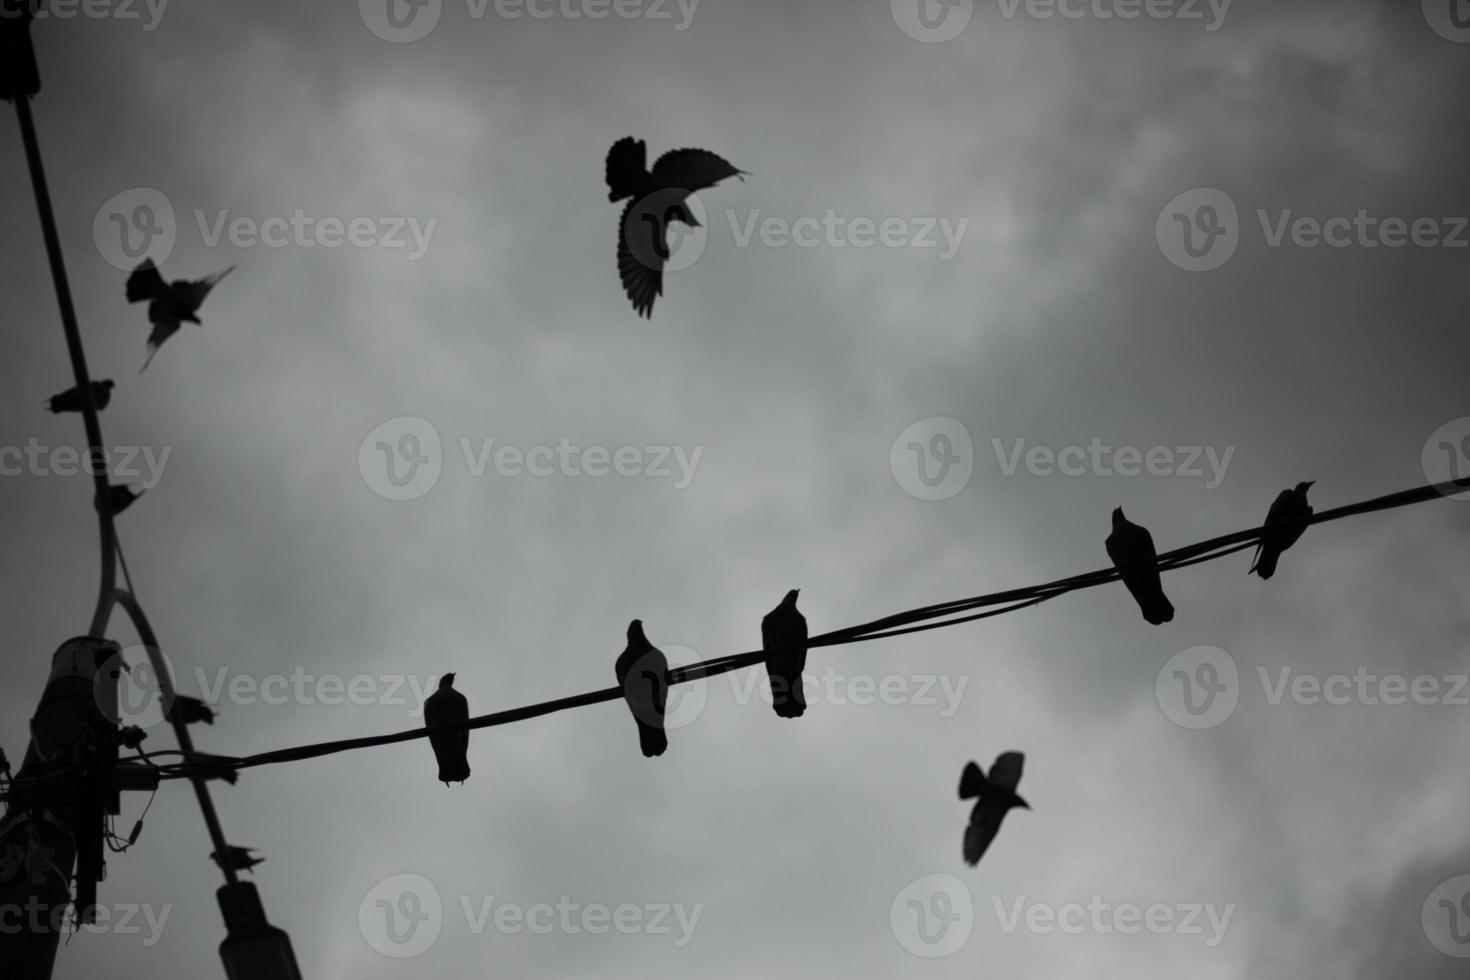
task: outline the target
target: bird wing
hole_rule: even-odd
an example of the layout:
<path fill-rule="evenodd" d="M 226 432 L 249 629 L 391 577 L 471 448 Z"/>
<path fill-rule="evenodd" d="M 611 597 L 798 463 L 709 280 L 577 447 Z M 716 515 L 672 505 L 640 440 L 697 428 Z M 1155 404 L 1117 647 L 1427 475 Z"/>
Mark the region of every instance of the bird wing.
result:
<path fill-rule="evenodd" d="M 643 209 L 634 214 L 638 202 L 632 199 L 624 210 L 620 220 L 617 256 L 620 278 L 626 294 L 638 314 L 650 318 L 655 298 L 661 295 L 663 264 L 668 253 L 666 242 L 666 222 L 659 216 Z"/>
<path fill-rule="evenodd" d="M 996 836 L 1007 809 L 1003 803 L 989 801 L 982 799 L 973 809 L 970 822 L 964 833 L 963 844 L 963 855 L 967 864 L 971 866 L 976 865 Z"/>
<path fill-rule="evenodd" d="M 1012 751 L 1008 751 L 999 755 L 993 764 L 988 777 L 988 782 L 994 786 L 1015 792 L 1022 774 L 1024 759 L 1023 753 Z"/>
<path fill-rule="evenodd" d="M 234 269 L 234 265 L 222 271 L 191 282 L 181 280 L 176 289 L 192 311 L 198 310 L 211 290 Z"/>
<path fill-rule="evenodd" d="M 986 784 L 984 775 L 978 766 L 974 761 L 970 761 L 965 766 L 960 780 L 958 793 L 960 799 L 968 799 L 980 796 Z"/>
<path fill-rule="evenodd" d="M 609 189 L 609 199 L 615 201 L 625 196 L 637 194 L 637 184 L 646 184 L 646 143 L 628 136 L 615 142 L 609 150 L 605 160 L 605 179 Z"/>
<path fill-rule="evenodd" d="M 149 258 L 144 260 L 130 275 L 126 283 L 126 298 L 129 303 L 154 299 L 164 294 L 167 290 L 167 286 L 153 261 Z"/>
<path fill-rule="evenodd" d="M 655 178 L 666 186 L 692 192 L 713 186 L 722 180 L 734 176 L 743 178 L 743 172 L 716 154 L 702 149 L 684 148 L 669 151 L 661 156 L 654 164 L 651 172 Z"/>

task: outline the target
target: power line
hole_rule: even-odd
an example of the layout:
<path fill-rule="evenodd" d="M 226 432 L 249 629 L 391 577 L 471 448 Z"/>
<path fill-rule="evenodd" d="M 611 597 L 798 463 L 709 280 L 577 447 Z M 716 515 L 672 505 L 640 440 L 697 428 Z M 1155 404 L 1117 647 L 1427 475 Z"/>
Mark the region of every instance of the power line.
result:
<path fill-rule="evenodd" d="M 805 647 L 811 649 L 889 638 L 959 625 L 1032 607 L 1071 592 L 1092 588 L 1119 580 L 1123 571 L 1114 567 L 1077 575 L 1039 585 L 993 593 L 921 607 L 810 638 Z M 175 763 L 159 767 L 161 779 L 191 778 L 197 780 L 252 767 L 296 761 L 423 738 L 442 732 L 489 728 L 622 698 L 622 689 L 616 686 L 473 717 L 463 722 L 378 735 L 308 744 L 233 759 Z M 1470 477 L 1410 489 L 1322 511 L 1305 518 L 1272 525 L 1272 530 L 1309 526 L 1450 497 L 1454 493 L 1470 490 Z M 1249 548 L 1259 540 L 1266 529 L 1264 525 L 1211 538 L 1161 554 L 1155 563 L 1162 573 L 1224 558 Z M 783 650 L 759 650 L 720 657 L 669 671 L 669 684 L 685 683 L 764 663 L 769 655 Z"/>

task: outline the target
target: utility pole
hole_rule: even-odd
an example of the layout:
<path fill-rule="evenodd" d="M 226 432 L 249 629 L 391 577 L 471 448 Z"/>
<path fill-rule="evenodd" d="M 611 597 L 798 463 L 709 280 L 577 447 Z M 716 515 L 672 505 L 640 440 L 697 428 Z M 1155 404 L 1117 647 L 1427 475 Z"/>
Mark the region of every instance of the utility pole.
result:
<path fill-rule="evenodd" d="M 0 825 L 0 975 L 7 980 L 49 980 L 68 905 L 75 905 L 77 922 L 95 922 L 97 883 L 102 878 L 106 817 L 119 813 L 121 789 L 157 789 L 157 774 L 147 767 L 118 764 L 117 685 L 122 664 L 116 644 L 103 639 L 113 606 L 121 603 L 137 628 L 160 686 L 166 714 L 172 701 L 172 681 L 150 626 L 133 594 L 116 587 L 117 544 L 105 451 L 29 102 L 42 86 L 30 34 L 34 0 L 0 0 L 0 98 L 15 104 L 76 386 L 81 394 L 101 546 L 101 580 L 88 636 L 66 641 L 53 657 L 51 673 L 31 725 L 31 738 L 22 768 L 11 785 L 11 800 Z M 228 934 L 219 949 L 229 980 L 301 980 L 287 933 L 268 924 L 256 886 L 238 879 L 204 778 L 191 779 L 227 883 L 216 892 Z M 185 754 L 194 752 L 186 721 L 173 716 L 172 726 Z M 75 866 L 76 897 L 70 896 Z"/>

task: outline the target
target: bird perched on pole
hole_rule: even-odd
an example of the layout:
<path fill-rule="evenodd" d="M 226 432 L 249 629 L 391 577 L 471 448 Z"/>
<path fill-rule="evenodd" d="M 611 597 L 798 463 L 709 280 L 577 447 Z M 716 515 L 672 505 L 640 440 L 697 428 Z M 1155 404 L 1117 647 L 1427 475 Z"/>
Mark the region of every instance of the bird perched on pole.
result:
<path fill-rule="evenodd" d="M 172 723 L 177 720 L 185 724 L 203 723 L 212 725 L 216 712 L 202 700 L 184 695 L 175 695 L 165 714 L 166 719 Z"/>
<path fill-rule="evenodd" d="M 1153 626 L 1172 621 L 1175 610 L 1162 589 L 1156 550 L 1150 533 L 1143 527 L 1127 520 L 1120 506 L 1112 512 L 1112 530 L 1105 543 L 1107 552 L 1114 565 L 1120 570 L 1122 580 L 1139 605 L 1145 620 Z"/>
<path fill-rule="evenodd" d="M 148 316 L 153 328 L 147 342 L 147 355 L 139 373 L 144 371 L 163 343 L 178 331 L 183 321 L 201 325 L 197 312 L 214 286 L 233 270 L 234 266 L 194 281 L 180 279 L 167 284 L 151 258 L 143 261 L 128 278 L 126 285 L 126 298 L 129 303 L 149 301 Z"/>
<path fill-rule="evenodd" d="M 226 855 L 222 858 L 219 851 L 215 851 L 210 854 L 211 859 L 223 869 L 227 865 L 237 871 L 249 871 L 256 865 L 263 862 L 265 858 L 253 856 L 257 849 L 231 845 L 227 845 Z"/>
<path fill-rule="evenodd" d="M 775 713 L 782 718 L 794 718 L 802 716 L 806 708 L 802 676 L 806 662 L 808 631 L 806 618 L 795 606 L 800 590 L 794 589 L 789 591 L 780 603 L 763 618 L 761 626 L 763 648 L 768 652 L 766 663 Z"/>
<path fill-rule="evenodd" d="M 447 785 L 453 782 L 463 783 L 470 774 L 467 756 L 470 733 L 468 727 L 429 734 L 429 741 L 438 765 L 438 778 Z M 467 721 L 469 717 L 467 698 L 452 687 L 456 674 L 451 672 L 443 675 L 435 692 L 425 701 L 424 718 L 426 726 L 430 728 Z"/>
<path fill-rule="evenodd" d="M 629 198 L 620 220 L 617 258 L 623 288 L 638 315 L 650 318 L 655 297 L 662 294 L 663 271 L 670 257 L 668 235 L 670 222 L 677 221 L 692 228 L 702 227 L 685 203 L 690 195 L 732 176 L 742 179 L 747 174 L 712 152 L 694 148 L 675 149 L 664 154 L 648 170 L 646 142 L 627 136 L 612 144 L 604 163 L 610 203 Z"/>
<path fill-rule="evenodd" d="M 119 514 L 128 508 L 131 504 L 142 496 L 144 491 L 134 491 L 131 486 L 123 484 L 109 484 L 107 502 L 113 516 Z"/>
<path fill-rule="evenodd" d="M 964 767 L 959 787 L 959 799 L 964 800 L 978 797 L 963 836 L 963 858 L 968 865 L 975 866 L 995 837 L 1007 812 L 1014 808 L 1030 809 L 1029 803 L 1016 792 L 1023 768 L 1024 755 L 1016 751 L 1007 751 L 998 756 L 987 776 L 973 760 Z"/>
<path fill-rule="evenodd" d="M 666 656 L 651 644 L 645 636 L 641 620 L 633 619 L 627 630 L 627 644 L 615 663 L 615 674 L 625 700 L 638 726 L 641 750 L 645 757 L 661 756 L 668 745 L 664 724 L 668 687 L 668 664 Z"/>
<path fill-rule="evenodd" d="M 1304 523 L 1291 527 L 1277 526 L 1309 518 L 1315 512 L 1307 500 L 1307 492 L 1315 481 L 1300 482 L 1293 488 L 1282 490 L 1270 506 L 1265 523 L 1266 530 L 1262 534 L 1248 572 L 1257 574 L 1264 580 L 1274 576 L 1280 554 L 1295 544 L 1307 527 Z"/>
<path fill-rule="evenodd" d="M 46 408 L 55 415 L 64 412 L 82 412 L 84 408 L 84 400 L 81 388 L 75 386 L 48 398 Z M 101 412 L 109 403 L 114 383 L 110 378 L 90 382 L 90 388 L 95 409 Z"/>

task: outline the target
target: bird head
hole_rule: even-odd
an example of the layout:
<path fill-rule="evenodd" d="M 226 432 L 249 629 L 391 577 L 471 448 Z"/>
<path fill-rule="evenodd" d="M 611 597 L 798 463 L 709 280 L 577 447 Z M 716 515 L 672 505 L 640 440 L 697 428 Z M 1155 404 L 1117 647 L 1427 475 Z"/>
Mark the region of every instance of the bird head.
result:
<path fill-rule="evenodd" d="M 1112 522 L 1114 527 L 1117 527 L 1126 522 L 1122 507 L 1115 507 L 1112 513 Z"/>
<path fill-rule="evenodd" d="M 1032 809 L 1029 804 L 1024 798 L 1017 794 L 1013 806 L 1030 810 Z"/>
<path fill-rule="evenodd" d="M 1298 495 L 1305 496 L 1310 487 L 1314 485 L 1315 481 L 1306 481 L 1296 484 L 1295 491 Z"/>
<path fill-rule="evenodd" d="M 442 689 L 452 687 L 456 674 L 453 672 L 448 672 L 442 676 L 439 682 L 439 688 Z"/>
<path fill-rule="evenodd" d="M 682 200 L 670 205 L 665 217 L 668 222 L 678 221 L 692 228 L 703 227 L 699 221 Z"/>
<path fill-rule="evenodd" d="M 115 386 L 115 382 L 111 379 L 105 379 L 100 382 L 102 387 L 110 391 Z"/>
<path fill-rule="evenodd" d="M 788 607 L 794 607 L 797 601 L 799 595 L 800 589 L 791 589 L 785 596 L 781 605 Z"/>
<path fill-rule="evenodd" d="M 627 632 L 627 638 L 630 643 L 647 643 L 644 633 L 641 619 L 635 619 L 630 622 Z"/>

